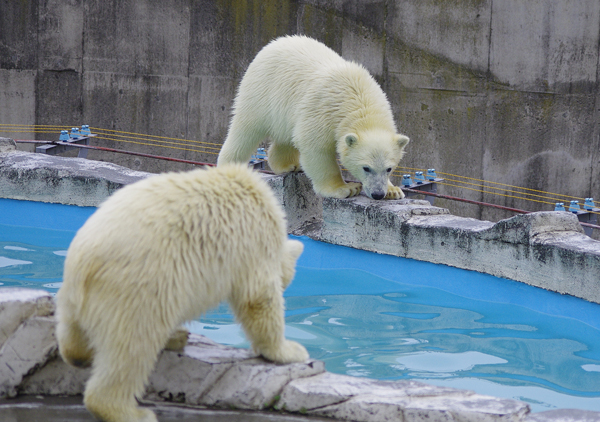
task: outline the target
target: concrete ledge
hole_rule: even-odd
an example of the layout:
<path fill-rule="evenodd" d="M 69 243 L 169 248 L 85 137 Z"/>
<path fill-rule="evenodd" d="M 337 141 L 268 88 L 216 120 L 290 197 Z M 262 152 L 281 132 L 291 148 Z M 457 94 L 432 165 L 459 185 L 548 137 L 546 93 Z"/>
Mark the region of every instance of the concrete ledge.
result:
<path fill-rule="evenodd" d="M 42 154 L 36 154 L 12 150 L 10 146 L 10 139 L 0 137 L 0 197 L 4 198 L 17 199 L 85 206 L 97 206 L 113 192 L 124 185 L 131 183 L 146 177 L 151 174 L 127 169 L 111 163 L 87 160 L 82 158 L 67 158 Z"/>
<path fill-rule="evenodd" d="M 202 336 L 192 335 L 189 343 L 182 352 L 162 351 L 149 383 L 145 400 L 153 402 L 173 402 L 185 405 L 232 409 L 262 410 L 267 409 L 330 417 L 338 419 L 370 422 L 400 420 L 411 421 L 430 420 L 499 421 L 503 420 L 522 421 L 529 413 L 529 406 L 522 402 L 479 395 L 472 392 L 443 387 L 430 386 L 416 381 L 386 382 L 325 373 L 323 362 L 314 360 L 303 363 L 279 365 L 268 362 L 245 349 L 237 349 L 220 345 Z M 36 395 L 81 395 L 90 371 L 72 368 L 60 359 L 54 332 L 53 302 L 49 294 L 43 291 L 3 288 L 0 292 L 0 306 L 6 317 L 0 321 L 0 330 L 6 338 L 0 349 L 0 398 L 13 397 L 21 394 Z M 21 321 L 20 325 L 15 327 L 14 321 Z M 24 315 L 30 316 L 22 321 Z"/>
<path fill-rule="evenodd" d="M 325 199 L 323 203 L 323 222 L 320 234 L 313 236 L 327 242 L 382 253 L 448 265 L 460 268 L 482 272 L 600 303 L 600 243 L 585 235 L 576 216 L 567 212 L 540 212 L 517 216 L 494 223 L 452 216 L 447 210 L 431 206 L 427 201 L 402 200 L 385 203 L 373 202 L 364 196 L 345 200 Z"/>

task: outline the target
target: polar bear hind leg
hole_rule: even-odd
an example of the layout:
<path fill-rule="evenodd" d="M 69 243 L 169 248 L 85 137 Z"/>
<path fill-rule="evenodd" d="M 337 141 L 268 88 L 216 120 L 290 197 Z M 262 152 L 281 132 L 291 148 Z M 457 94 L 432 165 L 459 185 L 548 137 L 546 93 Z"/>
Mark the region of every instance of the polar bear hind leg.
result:
<path fill-rule="evenodd" d="M 93 358 L 93 351 L 90 346 L 88 339 L 83 330 L 77 322 L 63 315 L 61 320 L 57 327 L 56 332 L 60 353 L 64 361 L 76 367 L 83 368 L 91 366 Z"/>
<path fill-rule="evenodd" d="M 266 139 L 268 134 L 262 127 L 259 122 L 246 121 L 235 114 L 232 119 L 227 137 L 219 153 L 217 160 L 217 166 L 229 163 L 248 163 L 253 153 L 255 153 L 260 143 Z"/>
<path fill-rule="evenodd" d="M 119 319 L 114 321 L 106 321 L 101 330 L 91 335 L 95 352 L 92 368 L 92 374 L 86 385 L 84 397 L 84 403 L 87 409 L 100 420 L 106 422 L 157 422 L 156 417 L 152 411 L 138 407 L 136 398 L 141 397 L 145 390 L 145 385 L 155 365 L 159 352 L 168 342 L 169 336 L 172 331 L 158 324 L 148 326 L 147 321 L 135 320 L 123 325 Z"/>
<path fill-rule="evenodd" d="M 301 168 L 299 160 L 300 154 L 298 150 L 292 145 L 273 142 L 268 151 L 268 162 L 271 169 L 277 174 L 299 171 Z"/>
<path fill-rule="evenodd" d="M 251 299 L 245 297 L 241 302 L 231 301 L 232 307 L 255 351 L 267 359 L 282 364 L 306 361 L 309 356 L 305 348 L 296 342 L 285 339 L 284 334 L 285 327 L 284 314 L 284 305 L 281 290 L 268 288 L 263 290 L 262 295 Z M 270 282 L 267 286 L 274 286 Z"/>

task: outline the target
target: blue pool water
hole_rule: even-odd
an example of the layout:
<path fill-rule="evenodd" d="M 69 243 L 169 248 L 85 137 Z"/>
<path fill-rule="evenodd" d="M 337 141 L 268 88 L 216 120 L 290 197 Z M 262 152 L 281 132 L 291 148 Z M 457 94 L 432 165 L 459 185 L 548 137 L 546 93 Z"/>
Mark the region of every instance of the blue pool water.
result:
<path fill-rule="evenodd" d="M 575 408 L 600 411 L 600 305 L 538 289 L 519 283 L 483 274 L 430 263 L 371 253 L 299 238 L 305 245 L 305 251 L 298 262 L 296 278 L 286 292 L 286 336 L 304 344 L 312 357 L 325 361 L 328 370 L 336 373 L 382 379 L 417 379 L 434 384 L 474 390 L 479 393 L 522 400 L 529 403 L 534 411 L 562 408 Z M 0 282 L 4 286 L 23 286 L 56 292 L 60 285 L 65 252 L 75 232 L 95 209 L 0 199 Z M 227 305 L 223 304 L 188 326 L 192 331 L 203 334 L 221 343 L 244 347 L 249 346 L 239 326 L 235 322 Z"/>

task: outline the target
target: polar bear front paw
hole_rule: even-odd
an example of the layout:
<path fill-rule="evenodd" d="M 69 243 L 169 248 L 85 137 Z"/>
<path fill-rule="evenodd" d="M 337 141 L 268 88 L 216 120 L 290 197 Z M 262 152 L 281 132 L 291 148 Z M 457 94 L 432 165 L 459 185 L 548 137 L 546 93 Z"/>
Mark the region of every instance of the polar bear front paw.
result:
<path fill-rule="evenodd" d="M 393 200 L 398 199 L 403 199 L 405 196 L 403 191 L 399 187 L 395 186 L 388 186 L 388 190 L 385 199 L 389 199 Z"/>
<path fill-rule="evenodd" d="M 309 355 L 304 346 L 294 341 L 284 340 L 277 350 L 262 351 L 261 354 L 267 359 L 277 363 L 284 364 L 306 361 L 309 357 Z"/>
<path fill-rule="evenodd" d="M 323 196 L 327 197 L 331 197 L 341 199 L 352 197 L 357 195 L 361 192 L 362 188 L 362 184 L 355 182 L 348 182 L 337 188 L 314 189 Z"/>

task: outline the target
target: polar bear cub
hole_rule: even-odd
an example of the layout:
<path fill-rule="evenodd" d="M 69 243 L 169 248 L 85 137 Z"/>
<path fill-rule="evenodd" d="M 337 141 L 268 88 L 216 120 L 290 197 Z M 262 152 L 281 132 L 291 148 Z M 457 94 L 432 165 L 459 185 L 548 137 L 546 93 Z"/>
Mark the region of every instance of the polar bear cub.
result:
<path fill-rule="evenodd" d="M 315 191 L 323 196 L 345 198 L 359 194 L 362 188 L 371 199 L 397 199 L 405 197 L 403 192 L 389 181 L 389 177 L 402 157 L 409 138 L 397 133 L 389 102 L 378 84 L 361 65 L 347 61 L 320 42 L 304 36 L 288 36 L 274 40 L 259 52 L 248 68 L 239 86 L 227 137 L 218 158 L 218 165 L 233 162 L 247 162 L 260 143 L 269 140 L 268 163 L 276 173 L 303 170 L 311 180 Z M 361 183 L 346 183 L 342 178 L 336 155 L 340 158 L 341 165 Z"/>
<path fill-rule="evenodd" d="M 136 398 L 142 394 L 159 352 L 167 346 L 183 348 L 187 340 L 187 331 L 181 336 L 181 324 L 198 316 L 223 300 L 228 301 L 257 353 L 274 362 L 285 363 L 303 361 L 309 358 L 304 346 L 284 338 L 284 302 L 282 293 L 294 276 L 295 264 L 303 249 L 302 243 L 287 238 L 285 215 L 269 187 L 259 176 L 244 165 L 231 165 L 207 170 L 157 175 L 123 188 L 115 193 L 94 213 L 77 233 L 69 248 L 65 263 L 63 283 L 57 295 L 57 335 L 60 353 L 66 362 L 79 367 L 92 366 L 92 375 L 86 385 L 84 403 L 89 411 L 104 422 L 157 421 L 152 411 L 137 407 Z"/>

